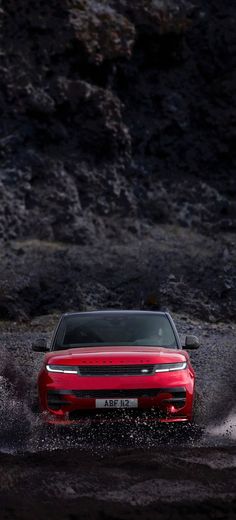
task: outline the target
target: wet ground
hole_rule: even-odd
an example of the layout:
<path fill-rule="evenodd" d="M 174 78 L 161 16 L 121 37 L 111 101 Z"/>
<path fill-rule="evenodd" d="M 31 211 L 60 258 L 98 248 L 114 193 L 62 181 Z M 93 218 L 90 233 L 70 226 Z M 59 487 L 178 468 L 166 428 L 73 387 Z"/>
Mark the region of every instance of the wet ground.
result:
<path fill-rule="evenodd" d="M 38 318 L 28 327 L 11 324 L 10 326 L 1 325 L 1 340 L 0 385 L 1 389 L 0 408 L 0 494 L 2 509 L 2 518 L 60 518 L 65 519 L 90 518 L 153 518 L 153 514 L 160 518 L 199 517 L 233 518 L 236 512 L 236 409 L 235 405 L 236 387 L 236 353 L 235 340 L 236 326 L 232 324 L 209 324 L 177 316 L 176 321 L 180 334 L 195 333 L 200 337 L 202 347 L 190 355 L 196 372 L 201 401 L 197 427 L 180 430 L 175 427 L 152 427 L 148 424 L 109 426 L 100 425 L 91 428 L 89 424 L 80 428 L 76 427 L 54 433 L 43 431 L 40 419 L 31 412 L 30 405 L 33 387 L 42 356 L 31 351 L 31 342 L 35 337 L 49 335 L 54 319 Z"/>

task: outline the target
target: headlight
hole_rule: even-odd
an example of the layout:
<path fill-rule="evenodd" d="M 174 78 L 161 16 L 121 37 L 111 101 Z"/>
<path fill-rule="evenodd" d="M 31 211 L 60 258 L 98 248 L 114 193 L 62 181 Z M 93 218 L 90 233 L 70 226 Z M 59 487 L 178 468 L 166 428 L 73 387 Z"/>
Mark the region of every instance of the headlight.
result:
<path fill-rule="evenodd" d="M 156 365 L 155 370 L 155 372 L 166 372 L 173 371 L 182 370 L 186 369 L 187 365 L 187 362 L 183 362 L 181 363 L 163 364 Z"/>
<path fill-rule="evenodd" d="M 46 370 L 49 372 L 59 373 L 76 374 L 78 373 L 78 369 L 76 366 L 72 366 L 54 365 L 46 365 Z"/>

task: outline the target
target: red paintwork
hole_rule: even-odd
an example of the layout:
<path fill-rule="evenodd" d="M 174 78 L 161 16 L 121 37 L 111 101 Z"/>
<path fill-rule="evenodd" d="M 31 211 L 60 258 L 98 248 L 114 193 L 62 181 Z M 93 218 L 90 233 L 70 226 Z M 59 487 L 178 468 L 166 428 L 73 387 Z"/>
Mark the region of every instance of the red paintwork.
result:
<path fill-rule="evenodd" d="M 47 390 L 110 390 L 119 389 L 123 390 L 157 388 L 186 387 L 186 404 L 181 408 L 176 408 L 172 405 L 163 404 L 162 400 L 171 398 L 171 394 L 164 393 L 159 394 L 155 397 L 138 398 L 138 408 L 143 409 L 157 408 L 163 411 L 162 417 L 154 420 L 161 422 L 176 422 L 191 421 L 192 415 L 194 392 L 195 374 L 190 362 L 188 353 L 184 350 L 170 349 L 158 347 L 114 347 L 98 347 L 76 348 L 60 351 L 51 351 L 45 355 L 44 364 L 40 372 L 38 381 L 40 405 L 47 422 L 58 424 L 65 424 L 72 423 L 68 418 L 68 412 L 76 410 L 95 410 L 95 399 L 78 398 L 72 395 L 63 396 L 69 404 L 56 411 L 49 408 L 47 402 Z M 161 373 L 157 373 L 153 375 L 127 376 L 80 376 L 76 374 L 52 373 L 45 370 L 45 364 L 78 365 L 113 365 L 173 363 L 187 361 L 187 369 L 183 370 Z M 105 418 L 109 421 L 109 411 Z M 80 418 L 79 422 L 84 420 Z"/>

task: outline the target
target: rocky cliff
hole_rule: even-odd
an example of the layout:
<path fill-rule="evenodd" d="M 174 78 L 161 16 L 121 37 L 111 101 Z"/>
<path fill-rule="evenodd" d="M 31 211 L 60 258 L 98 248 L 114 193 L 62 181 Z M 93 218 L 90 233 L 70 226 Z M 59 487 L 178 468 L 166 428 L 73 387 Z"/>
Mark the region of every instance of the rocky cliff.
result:
<path fill-rule="evenodd" d="M 73 273 L 78 295 L 87 278 L 78 276 L 79 264 L 86 266 L 89 252 L 97 251 L 104 271 L 97 276 L 95 260 L 93 264 L 93 295 L 91 304 L 98 305 L 103 284 L 101 304 L 124 305 L 127 301 L 116 294 L 107 300 L 103 290 L 113 291 L 115 275 L 111 276 L 110 244 L 134 244 L 135 256 L 130 249 L 124 258 L 121 248 L 116 249 L 117 269 L 127 259 L 130 271 L 120 275 L 118 284 L 126 281 L 126 293 L 130 291 L 130 279 L 138 264 L 138 298 L 131 298 L 130 306 L 142 300 L 142 279 L 147 271 L 146 261 L 152 240 L 152 263 L 147 262 L 150 275 L 159 288 L 153 301 L 159 302 L 160 288 L 164 303 L 182 308 L 190 293 L 206 308 L 211 307 L 207 315 L 231 316 L 235 300 L 234 247 L 236 224 L 235 125 L 236 115 L 235 84 L 236 39 L 235 26 L 236 8 L 233 3 L 220 0 L 201 1 L 147 0 L 50 0 L 2 0 L 0 12 L 1 31 L 0 62 L 1 77 L 0 96 L 0 238 L 2 242 L 0 307 L 4 316 L 18 315 L 20 306 L 27 315 L 37 310 L 25 301 L 39 295 L 37 313 L 50 307 L 77 306 L 81 298 L 72 296 L 74 286 L 69 273 Z M 52 263 L 50 244 L 54 243 L 53 260 L 57 241 L 74 259 L 66 264 L 57 256 L 58 275 L 63 287 L 73 284 L 67 299 L 57 287 L 49 271 L 50 290 L 46 282 L 45 265 Z M 38 256 L 33 243 L 25 249 L 24 242 L 35 239 L 45 243 L 43 256 Z M 7 303 L 15 291 L 18 295 L 17 312 Z M 146 292 L 152 293 L 152 281 Z M 32 288 L 33 277 L 33 297 L 27 288 Z M 137 252 L 136 243 L 143 244 Z M 160 246 L 160 236 L 166 245 Z"/>

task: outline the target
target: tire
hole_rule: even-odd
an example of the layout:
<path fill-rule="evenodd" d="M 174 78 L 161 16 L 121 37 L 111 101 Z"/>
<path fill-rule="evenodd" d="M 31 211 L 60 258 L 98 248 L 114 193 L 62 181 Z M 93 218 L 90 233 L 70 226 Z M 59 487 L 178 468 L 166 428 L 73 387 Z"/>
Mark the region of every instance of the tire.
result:
<path fill-rule="evenodd" d="M 39 414 L 40 412 L 39 399 L 37 386 L 34 384 L 32 384 L 31 391 L 29 397 L 29 405 L 30 409 L 33 414 Z"/>
<path fill-rule="evenodd" d="M 34 401 L 31 405 L 31 410 L 33 414 L 38 414 L 40 413 L 40 409 L 38 401 Z"/>
<path fill-rule="evenodd" d="M 192 421 L 194 425 L 202 425 L 205 414 L 205 407 L 203 395 L 199 390 L 195 390 L 194 402 L 193 407 L 193 419 Z"/>

